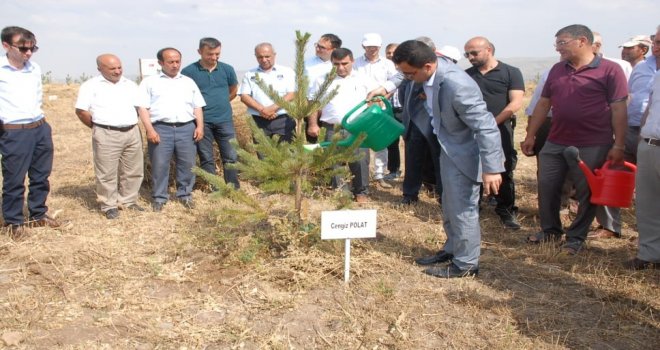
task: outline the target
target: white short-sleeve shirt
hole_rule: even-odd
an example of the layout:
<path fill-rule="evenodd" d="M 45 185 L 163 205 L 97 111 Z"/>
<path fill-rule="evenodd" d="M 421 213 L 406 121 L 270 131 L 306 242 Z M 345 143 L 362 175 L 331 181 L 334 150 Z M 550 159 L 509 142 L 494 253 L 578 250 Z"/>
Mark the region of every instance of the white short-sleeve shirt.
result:
<path fill-rule="evenodd" d="M 278 65 L 274 65 L 270 71 L 266 72 L 259 67 L 252 69 L 245 74 L 239 90 L 239 95 L 249 95 L 255 100 L 262 105 L 267 106 L 274 104 L 274 102 L 256 83 L 256 74 L 268 85 L 271 85 L 277 92 L 280 97 L 281 97 L 295 90 L 295 73 L 291 68 Z M 259 116 L 259 112 L 248 106 L 248 113 Z M 278 116 L 287 112 L 281 107 L 277 112 Z"/>
<path fill-rule="evenodd" d="M 139 88 L 138 106 L 149 109 L 151 122 L 159 122 L 175 123 L 188 122 L 195 119 L 193 112 L 195 108 L 201 108 L 206 105 L 205 101 L 196 83 L 190 78 L 179 73 L 173 78 L 161 73 L 162 74 L 151 76 L 146 78 L 140 83 Z"/>
<path fill-rule="evenodd" d="M 116 84 L 111 82 L 100 75 L 85 81 L 80 87 L 75 108 L 90 112 L 92 116 L 92 122 L 98 124 L 119 127 L 131 126 L 137 124 L 137 114 L 135 109 L 138 99 L 138 87 L 136 83 L 122 76 Z"/>
<path fill-rule="evenodd" d="M 365 100 L 369 92 L 379 87 L 379 85 L 374 79 L 352 70 L 351 74 L 344 78 L 336 76 L 329 87 L 328 92 L 332 91 L 338 86 L 338 93 L 321 111 L 320 121 L 331 124 L 336 124 L 340 123 L 346 114 L 361 102 Z M 311 99 L 321 86 L 325 78 L 316 80 L 310 89 L 308 97 Z"/>

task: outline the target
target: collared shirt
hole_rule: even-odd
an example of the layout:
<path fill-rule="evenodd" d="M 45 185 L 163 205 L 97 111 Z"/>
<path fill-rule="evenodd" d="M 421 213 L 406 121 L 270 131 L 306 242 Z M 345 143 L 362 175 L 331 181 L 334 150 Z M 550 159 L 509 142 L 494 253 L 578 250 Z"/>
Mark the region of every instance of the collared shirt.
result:
<path fill-rule="evenodd" d="M 330 60 L 324 61 L 317 56 L 315 56 L 310 58 L 305 61 L 305 75 L 309 78 L 310 87 L 316 80 L 320 79 L 324 80 L 326 76 L 332 69 L 332 64 Z"/>
<path fill-rule="evenodd" d="M 371 62 L 364 55 L 356 58 L 352 68 L 360 73 L 370 77 L 375 80 L 381 85 L 385 84 L 388 80 L 398 72 L 395 67 L 394 63 L 390 59 L 379 57 L 377 61 Z"/>
<path fill-rule="evenodd" d="M 630 98 L 627 109 L 628 113 L 628 125 L 633 126 L 640 126 L 641 119 L 647 106 L 654 76 L 656 72 L 656 57 L 652 55 L 635 66 L 628 82 Z"/>
<path fill-rule="evenodd" d="M 425 103 L 424 105 L 432 120 L 434 115 L 433 110 L 433 93 L 434 87 L 435 71 L 431 76 L 423 85 L 424 94 L 426 95 Z"/>
<path fill-rule="evenodd" d="M 231 122 L 233 113 L 229 96 L 229 87 L 239 84 L 233 67 L 223 62 L 218 62 L 215 68 L 211 71 L 206 69 L 197 61 L 182 69 L 181 74 L 190 78 L 196 83 L 203 97 L 207 104 L 203 109 L 205 122 L 213 123 L 226 122 Z"/>
<path fill-rule="evenodd" d="M 605 59 L 606 59 L 618 64 L 622 69 L 624 73 L 626 80 L 627 81 L 628 81 L 630 77 L 633 70 L 633 69 L 632 65 L 628 62 L 624 60 L 620 59 L 607 57 L 603 55 L 600 56 Z"/>
<path fill-rule="evenodd" d="M 179 74 L 172 78 L 163 73 L 145 78 L 140 84 L 139 89 L 138 106 L 149 109 L 151 122 L 162 122 L 175 123 L 188 122 L 195 119 L 193 112 L 195 108 L 203 108 L 206 104 L 199 89 L 193 80 L 183 75 Z"/>
<path fill-rule="evenodd" d="M 595 56 L 591 63 L 577 70 L 566 61 L 555 64 L 551 70 L 541 95 L 550 99 L 553 116 L 553 120 L 547 141 L 561 145 L 573 145 L 579 147 L 598 146 L 611 144 L 613 140 L 612 114 L 610 104 L 619 101 L 625 101 L 628 94 L 627 83 L 621 68 L 614 62 Z"/>
<path fill-rule="evenodd" d="M 34 122 L 43 118 L 42 101 L 43 92 L 41 76 L 41 69 L 38 64 L 30 61 L 26 62 L 22 70 L 17 69 L 10 64 L 6 55 L 0 57 L 0 121 L 5 124 L 25 124 Z"/>
<path fill-rule="evenodd" d="M 534 110 L 541 96 L 541 93 L 543 89 L 549 73 L 551 69 L 546 69 L 548 70 L 543 71 L 531 98 L 529 104 L 525 110 L 526 116 L 532 116 Z M 547 117 L 552 117 L 552 112 L 551 109 L 548 113 Z"/>
<path fill-rule="evenodd" d="M 281 97 L 295 90 L 295 73 L 291 68 L 275 64 L 269 72 L 265 72 L 259 67 L 252 69 L 246 73 L 242 81 L 239 91 L 239 95 L 250 95 L 256 101 L 262 105 L 267 106 L 274 104 L 274 101 L 256 84 L 256 75 L 258 74 L 265 84 L 272 86 L 277 93 Z M 248 106 L 248 113 L 254 115 L 259 115 L 259 112 Z M 287 112 L 281 107 L 277 112 L 278 116 Z"/>
<path fill-rule="evenodd" d="M 652 86 L 650 98 L 650 103 L 649 114 L 646 121 L 644 125 L 641 129 L 640 134 L 642 138 L 649 138 L 660 139 L 660 71 L 656 72 L 652 81 Z"/>
<path fill-rule="evenodd" d="M 88 80 L 81 85 L 75 107 L 77 109 L 88 111 L 92 116 L 92 122 L 98 124 L 119 127 L 131 126 L 137 124 L 138 119 L 135 107 L 138 101 L 138 88 L 136 83 L 122 76 L 117 83 L 110 82 L 101 75 L 99 75 Z"/>
<path fill-rule="evenodd" d="M 336 76 L 327 91 L 332 91 L 337 87 L 339 88 L 337 94 L 321 111 L 320 121 L 331 124 L 336 124 L 340 123 L 346 114 L 364 100 L 369 92 L 379 87 L 379 84 L 374 80 L 353 70 L 350 75 L 344 78 Z M 310 88 L 308 97 L 311 99 L 316 93 L 326 78 L 318 78 Z"/>
<path fill-rule="evenodd" d="M 481 73 L 477 67 L 470 67 L 465 72 L 474 79 L 482 92 L 483 98 L 487 105 L 487 109 L 495 116 L 499 115 L 506 107 L 510 102 L 509 92 L 513 90 L 519 90 L 524 92 L 524 82 L 522 74 L 518 68 L 511 66 L 497 60 L 498 65 L 484 74 Z"/>

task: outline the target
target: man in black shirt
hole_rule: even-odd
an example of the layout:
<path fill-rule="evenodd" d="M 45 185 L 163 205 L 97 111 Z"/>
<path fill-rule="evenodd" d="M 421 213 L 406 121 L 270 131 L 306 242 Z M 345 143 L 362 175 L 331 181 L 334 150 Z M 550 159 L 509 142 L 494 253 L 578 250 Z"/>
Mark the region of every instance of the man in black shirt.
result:
<path fill-rule="evenodd" d="M 515 203 L 515 188 L 513 174 L 517 160 L 517 153 L 514 148 L 513 137 L 513 131 L 515 127 L 515 112 L 521 108 L 524 92 L 524 83 L 522 75 L 519 69 L 508 65 L 499 61 L 494 57 L 495 49 L 494 45 L 485 37 L 476 37 L 469 40 L 465 45 L 465 56 L 473 66 L 465 71 L 474 79 L 480 88 L 488 109 L 496 119 L 501 136 L 502 147 L 506 158 L 505 165 L 505 171 L 502 175 L 502 183 L 496 198 L 497 202 L 496 211 L 505 227 L 516 231 L 521 227 L 516 218 L 517 210 Z"/>

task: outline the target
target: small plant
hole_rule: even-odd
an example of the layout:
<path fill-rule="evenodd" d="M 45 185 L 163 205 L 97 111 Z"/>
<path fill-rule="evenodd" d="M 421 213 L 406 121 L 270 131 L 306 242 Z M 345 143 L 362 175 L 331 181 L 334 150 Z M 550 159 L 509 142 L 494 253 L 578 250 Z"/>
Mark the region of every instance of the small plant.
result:
<path fill-rule="evenodd" d="M 52 71 L 49 71 L 41 75 L 42 84 L 51 84 L 52 82 Z"/>

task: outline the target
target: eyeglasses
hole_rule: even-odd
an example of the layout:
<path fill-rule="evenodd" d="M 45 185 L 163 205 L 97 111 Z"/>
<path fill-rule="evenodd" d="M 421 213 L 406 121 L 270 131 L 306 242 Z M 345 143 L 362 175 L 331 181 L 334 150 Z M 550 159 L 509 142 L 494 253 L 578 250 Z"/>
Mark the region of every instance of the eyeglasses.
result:
<path fill-rule="evenodd" d="M 479 55 L 480 51 L 472 51 L 468 52 L 465 52 L 464 55 L 465 58 L 469 58 L 471 56 L 475 56 L 475 57 Z"/>
<path fill-rule="evenodd" d="M 327 51 L 333 49 L 330 47 L 325 47 L 319 44 L 320 43 L 315 43 L 315 48 L 319 50 L 323 50 Z"/>
<path fill-rule="evenodd" d="M 569 40 L 563 40 L 555 42 L 554 45 L 556 47 L 561 47 L 565 46 L 571 42 L 576 40 L 578 39 L 573 39 Z"/>
<path fill-rule="evenodd" d="M 30 47 L 22 46 L 18 46 L 11 44 L 9 45 L 19 50 L 22 53 L 26 53 L 29 51 L 31 51 L 33 53 L 37 52 L 39 48 L 39 47 L 35 45 Z"/>
<path fill-rule="evenodd" d="M 408 79 L 412 79 L 419 71 L 419 69 L 416 70 L 411 72 L 407 72 L 401 71 L 401 72 L 404 76 L 404 77 Z"/>

